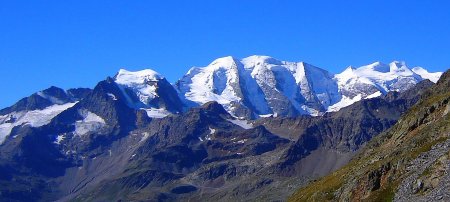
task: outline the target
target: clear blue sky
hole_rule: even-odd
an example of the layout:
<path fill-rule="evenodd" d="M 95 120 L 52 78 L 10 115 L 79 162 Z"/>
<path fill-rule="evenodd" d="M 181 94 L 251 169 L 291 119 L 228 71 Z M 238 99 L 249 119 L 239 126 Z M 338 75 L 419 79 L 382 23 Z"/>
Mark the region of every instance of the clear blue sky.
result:
<path fill-rule="evenodd" d="M 173 83 L 191 67 L 207 65 L 215 58 L 231 55 L 240 58 L 256 54 L 269 55 L 282 60 L 307 62 L 336 73 L 350 65 L 359 66 L 376 61 L 389 62 L 393 60 L 405 60 L 409 66 L 422 66 L 432 71 L 444 71 L 450 67 L 450 1 L 382 1 L 378 0 L 318 1 L 273 0 L 269 1 L 225 1 L 221 0 L 185 1 L 146 1 L 142 0 L 124 1 L 59 1 L 13 1 L 0 1 L 0 68 L 1 72 L 0 87 L 0 108 L 8 106 L 21 98 L 52 85 L 64 88 L 77 87 L 94 87 L 97 82 L 116 73 L 119 68 L 134 70 L 151 68 L 163 74 Z"/>

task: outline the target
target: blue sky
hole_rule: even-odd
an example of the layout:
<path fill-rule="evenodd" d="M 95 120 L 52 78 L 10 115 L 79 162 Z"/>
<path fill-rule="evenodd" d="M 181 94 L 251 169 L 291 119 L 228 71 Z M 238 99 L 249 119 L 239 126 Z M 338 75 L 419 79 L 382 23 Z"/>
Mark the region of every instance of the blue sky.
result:
<path fill-rule="evenodd" d="M 257 1 L 220 0 L 186 1 L 146 1 L 142 0 L 128 1 L 0 1 L 0 68 L 1 72 L 0 87 L 0 108 L 8 106 L 21 98 L 53 85 L 64 88 L 79 87 L 94 87 L 97 82 L 116 73 L 119 68 L 134 70 L 151 68 L 163 74 L 172 82 L 181 77 L 192 66 L 205 66 L 216 58 L 230 55 L 241 58 L 251 55 L 269 55 L 282 60 L 307 62 L 335 73 L 339 72 L 349 65 L 360 66 L 376 61 L 389 62 L 395 60 L 405 60 L 409 66 L 422 66 L 432 71 L 444 71 L 450 67 L 450 3 L 446 1 L 355 1 L 289 1 L 285 0 Z"/>

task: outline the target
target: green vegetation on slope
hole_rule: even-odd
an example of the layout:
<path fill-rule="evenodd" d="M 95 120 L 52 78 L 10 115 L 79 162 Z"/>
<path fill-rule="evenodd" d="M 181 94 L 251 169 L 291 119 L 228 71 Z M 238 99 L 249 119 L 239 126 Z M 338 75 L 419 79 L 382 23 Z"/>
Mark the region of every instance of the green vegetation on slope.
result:
<path fill-rule="evenodd" d="M 350 163 L 337 171 L 314 182 L 307 186 L 300 189 L 289 198 L 290 201 L 392 201 L 402 181 L 415 172 L 410 163 L 420 155 L 431 150 L 433 146 L 445 142 L 448 138 L 450 134 L 450 93 L 448 90 L 450 74 L 448 70 L 442 77 L 440 82 L 431 89 L 427 95 L 401 118 L 396 125 L 387 131 L 374 138 Z"/>

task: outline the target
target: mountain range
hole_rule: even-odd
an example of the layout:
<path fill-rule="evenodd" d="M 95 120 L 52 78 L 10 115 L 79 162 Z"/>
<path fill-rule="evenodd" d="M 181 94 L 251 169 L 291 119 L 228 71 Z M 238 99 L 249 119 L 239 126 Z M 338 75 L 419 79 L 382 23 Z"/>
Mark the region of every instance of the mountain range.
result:
<path fill-rule="evenodd" d="M 395 61 L 387 65 L 379 62 L 357 68 L 350 67 L 341 73 L 334 75 L 325 70 L 303 62 L 290 62 L 282 61 L 266 56 L 251 56 L 240 60 L 230 57 L 219 58 L 207 66 L 191 68 L 183 78 L 176 82 L 175 87 L 183 99 L 200 105 L 210 101 L 216 101 L 224 106 L 226 110 L 237 117 L 254 118 L 269 116 L 277 116 L 320 115 L 326 112 L 335 111 L 362 99 L 375 97 L 390 91 L 404 91 L 424 79 L 429 79 L 436 82 L 441 73 L 431 73 L 420 67 L 409 69 L 404 62 Z"/>
<path fill-rule="evenodd" d="M 284 200 L 297 189 L 346 165 L 370 141 L 396 124 L 399 119 L 417 103 L 441 91 L 448 80 L 448 72 L 440 79 L 441 73 L 431 73 L 420 67 L 410 69 L 402 62 L 393 62 L 387 65 L 378 62 L 358 68 L 349 67 L 341 73 L 334 75 L 311 64 L 280 61 L 266 56 L 252 56 L 239 60 L 232 57 L 219 58 L 206 67 L 195 67 L 174 84 L 170 84 L 165 77 L 150 69 L 132 72 L 122 69 L 114 76 L 99 82 L 93 89 L 81 88 L 65 90 L 55 87 L 51 87 L 20 100 L 15 104 L 0 111 L 0 198 L 9 201 L 119 201 L 170 201 L 183 199 L 209 201 L 274 200 Z"/>
<path fill-rule="evenodd" d="M 322 69 L 303 62 L 290 62 L 282 61 L 266 56 L 251 56 L 240 60 L 230 57 L 216 59 L 206 67 L 193 67 L 182 78 L 172 85 L 161 75 L 150 69 L 134 72 L 122 69 L 115 75 L 114 79 L 127 99 L 128 105 L 134 108 L 141 108 L 146 110 L 150 117 L 161 117 L 170 114 L 182 112 L 191 107 L 199 106 L 211 101 L 215 101 L 222 105 L 231 115 L 245 119 L 254 119 L 267 116 L 276 116 L 321 115 L 327 112 L 337 111 L 342 108 L 362 99 L 376 97 L 391 91 L 403 91 L 425 79 L 436 82 L 442 72 L 431 73 L 420 67 L 409 69 L 404 62 L 395 61 L 387 65 L 379 62 L 357 68 L 350 67 L 341 73 L 334 75 Z"/>

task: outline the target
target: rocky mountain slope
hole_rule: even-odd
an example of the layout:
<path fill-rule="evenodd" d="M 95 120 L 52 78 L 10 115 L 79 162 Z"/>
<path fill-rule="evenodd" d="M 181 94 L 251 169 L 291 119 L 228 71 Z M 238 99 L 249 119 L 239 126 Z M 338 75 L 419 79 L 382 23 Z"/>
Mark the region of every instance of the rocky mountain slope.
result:
<path fill-rule="evenodd" d="M 450 201 L 448 190 L 450 183 L 448 173 L 449 165 L 450 105 L 450 71 L 446 71 L 431 89 L 425 92 L 419 102 L 415 105 L 391 128 L 375 138 L 348 164 L 341 169 L 301 189 L 290 197 L 290 201 L 358 201 L 362 200 L 369 201 Z"/>

